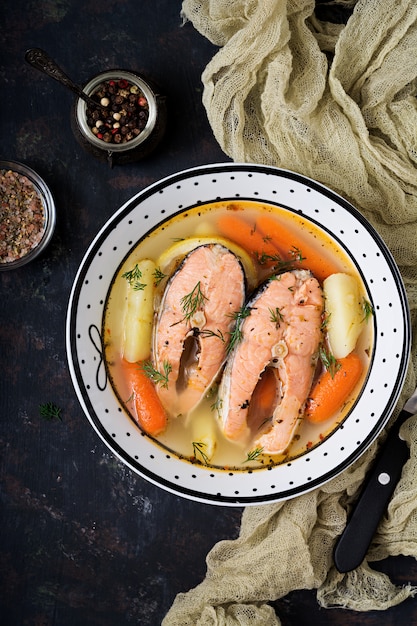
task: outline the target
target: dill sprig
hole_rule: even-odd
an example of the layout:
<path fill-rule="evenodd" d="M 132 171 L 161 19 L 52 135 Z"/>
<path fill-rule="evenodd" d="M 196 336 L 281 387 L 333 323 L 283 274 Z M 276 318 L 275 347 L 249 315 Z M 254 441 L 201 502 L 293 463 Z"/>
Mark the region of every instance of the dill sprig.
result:
<path fill-rule="evenodd" d="M 160 269 L 161 268 L 155 268 L 154 273 L 153 271 L 154 283 L 155 287 L 159 285 L 166 276 Z"/>
<path fill-rule="evenodd" d="M 279 328 L 282 321 L 283 322 L 284 321 L 284 317 L 279 307 L 276 307 L 275 310 L 269 308 L 270 316 L 270 321 L 276 324 L 276 328 Z"/>
<path fill-rule="evenodd" d="M 322 362 L 325 368 L 330 374 L 332 378 L 335 376 L 336 372 L 340 369 L 341 365 L 339 361 L 335 358 L 333 354 L 329 351 L 322 345 L 321 345 L 319 349 L 319 355 Z"/>
<path fill-rule="evenodd" d="M 220 339 L 223 343 L 225 342 L 225 338 L 221 330 L 217 328 L 217 332 L 210 329 L 195 329 L 194 333 L 199 336 L 206 337 L 215 337 Z"/>
<path fill-rule="evenodd" d="M 143 290 L 146 286 L 146 284 L 139 282 L 142 277 L 142 273 L 137 263 L 133 268 L 133 269 L 122 274 L 122 278 L 126 279 L 133 290 L 138 291 Z"/>
<path fill-rule="evenodd" d="M 322 315 L 321 325 L 320 328 L 322 331 L 326 331 L 327 328 L 330 320 L 330 313 L 326 312 Z"/>
<path fill-rule="evenodd" d="M 291 251 L 290 249 L 289 254 L 293 257 L 293 261 L 296 262 L 301 262 L 306 260 L 306 257 L 304 257 L 302 252 L 301 249 L 295 246 L 292 246 Z"/>
<path fill-rule="evenodd" d="M 210 409 L 212 412 L 216 412 L 215 411 L 219 414 L 222 408 L 222 399 L 219 397 L 217 397 L 215 401 L 210 405 Z"/>
<path fill-rule="evenodd" d="M 276 254 L 277 255 L 272 255 L 265 252 L 261 252 L 263 253 L 256 253 L 256 257 L 259 264 L 262 265 L 266 264 L 267 262 L 271 262 L 279 264 L 284 264 L 285 262 L 281 257 L 280 255 Z"/>
<path fill-rule="evenodd" d="M 241 325 L 244 319 L 250 315 L 251 311 L 251 307 L 243 305 L 239 310 L 229 315 L 236 321 L 234 328 L 230 334 L 230 339 L 228 347 L 228 352 L 231 352 L 234 347 L 242 340 L 243 334 L 241 330 Z"/>
<path fill-rule="evenodd" d="M 293 267 L 295 263 L 301 262 L 307 259 L 302 254 L 302 250 L 294 246 L 288 251 L 291 258 L 287 259 L 283 259 L 279 254 L 273 255 L 268 254 L 264 252 L 257 254 L 257 260 L 260 265 L 263 265 L 271 261 L 274 265 L 274 271 L 281 271 Z"/>
<path fill-rule="evenodd" d="M 244 462 L 248 462 L 256 460 L 263 452 L 263 447 L 258 447 L 252 450 L 247 453 L 247 457 Z"/>
<path fill-rule="evenodd" d="M 203 442 L 197 442 L 193 441 L 192 443 L 194 456 L 197 460 L 199 454 L 206 465 L 209 463 L 209 459 L 208 455 L 204 452 L 204 448 L 206 448 L 207 444 Z"/>
<path fill-rule="evenodd" d="M 199 308 L 203 306 L 205 300 L 207 300 L 206 295 L 205 297 L 201 290 L 201 284 L 199 280 L 192 291 L 188 294 L 184 296 L 180 300 L 184 315 L 184 320 L 190 321 Z"/>
<path fill-rule="evenodd" d="M 52 402 L 48 402 L 39 405 L 39 411 L 41 416 L 46 420 L 51 421 L 55 419 L 62 420 L 61 415 L 61 408 L 56 405 L 56 404 Z"/>
<path fill-rule="evenodd" d="M 154 383 L 159 385 L 164 388 L 168 388 L 168 380 L 169 374 L 172 370 L 172 365 L 167 361 L 163 361 L 163 368 L 164 372 L 162 373 L 155 369 L 151 362 L 152 361 L 145 361 L 142 365 L 143 370 L 147 377 L 151 379 Z"/>
<path fill-rule="evenodd" d="M 369 301 L 364 298 L 363 297 L 362 306 L 364 314 L 364 318 L 363 318 L 365 322 L 368 322 L 370 317 L 374 315 L 374 309 L 372 305 Z"/>

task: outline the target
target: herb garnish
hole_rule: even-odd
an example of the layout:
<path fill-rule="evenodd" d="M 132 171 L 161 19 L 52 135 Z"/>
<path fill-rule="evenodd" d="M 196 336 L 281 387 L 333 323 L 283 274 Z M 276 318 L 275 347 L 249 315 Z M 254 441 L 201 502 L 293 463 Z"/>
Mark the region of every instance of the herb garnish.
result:
<path fill-rule="evenodd" d="M 56 404 L 52 402 L 48 402 L 40 405 L 39 406 L 40 415 L 46 420 L 51 421 L 55 419 L 62 420 L 61 415 L 61 408 L 56 405 Z"/>
<path fill-rule="evenodd" d="M 369 318 L 374 314 L 374 310 L 372 305 L 369 301 L 364 298 L 363 297 L 362 305 L 364 313 L 364 318 L 363 318 L 365 322 L 368 322 Z"/>
<path fill-rule="evenodd" d="M 160 282 L 167 276 L 159 269 L 161 268 L 155 268 L 154 272 L 153 273 L 154 281 L 154 285 L 157 286 L 161 283 Z"/>
<path fill-rule="evenodd" d="M 270 321 L 276 324 L 276 328 L 279 328 L 282 321 L 284 321 L 284 316 L 283 316 L 279 307 L 276 307 L 275 310 L 269 308 L 270 316 Z"/>
<path fill-rule="evenodd" d="M 172 370 L 172 366 L 168 361 L 164 361 L 163 364 L 164 373 L 163 374 L 154 368 L 150 361 L 145 361 L 142 365 L 143 370 L 146 375 L 156 384 L 160 385 L 164 388 L 168 388 L 168 380 L 169 374 Z"/>
<path fill-rule="evenodd" d="M 263 252 L 257 255 L 258 264 L 262 265 L 268 262 L 275 263 L 274 270 L 277 271 L 283 270 L 294 265 L 295 263 L 304 261 L 306 259 L 303 255 L 301 250 L 297 247 L 293 246 L 289 253 L 292 258 L 285 260 L 278 254 L 272 255 Z"/>
<path fill-rule="evenodd" d="M 281 256 L 277 254 L 275 255 L 271 255 L 265 252 L 260 253 L 262 254 L 257 253 L 256 256 L 257 260 L 260 265 L 264 265 L 266 263 L 270 261 L 279 265 L 289 263 L 289 261 L 284 261 L 281 257 Z"/>
<path fill-rule="evenodd" d="M 210 407 L 211 411 L 215 411 L 219 414 L 222 408 L 222 399 L 219 397 L 218 396 L 214 403 L 212 403 Z"/>
<path fill-rule="evenodd" d="M 197 328 L 197 329 L 194 330 L 194 334 L 204 337 L 215 337 L 219 338 L 224 344 L 225 340 L 224 335 L 220 329 L 217 329 L 217 332 L 214 331 L 209 329 L 201 329 L 201 330 Z"/>
<path fill-rule="evenodd" d="M 256 460 L 263 452 L 263 447 L 258 447 L 253 450 L 252 450 L 247 453 L 247 457 L 244 462 L 248 462 Z"/>
<path fill-rule="evenodd" d="M 341 365 L 340 363 L 329 350 L 328 352 L 322 344 L 319 349 L 319 355 L 322 362 L 325 368 L 330 374 L 332 378 L 335 376 L 336 372 L 340 369 Z"/>
<path fill-rule="evenodd" d="M 292 246 L 292 248 L 289 252 L 290 255 L 292 255 L 294 263 L 295 262 L 301 262 L 307 259 L 304 257 L 303 256 L 301 249 L 296 247 L 297 246 Z"/>
<path fill-rule="evenodd" d="M 184 315 L 184 320 L 190 321 L 197 310 L 203 306 L 205 300 L 207 300 L 206 295 L 205 297 L 201 290 L 201 284 L 199 280 L 192 291 L 188 294 L 182 297 L 180 301 L 181 303 Z"/>
<path fill-rule="evenodd" d="M 227 351 L 230 352 L 235 346 L 238 343 L 242 340 L 243 334 L 240 328 L 242 321 L 250 315 L 252 308 L 244 305 L 236 312 L 229 315 L 236 321 L 234 328 L 230 334 L 230 340 Z"/>
<path fill-rule="evenodd" d="M 209 460 L 208 456 L 204 451 L 203 449 L 206 448 L 207 444 L 203 442 L 192 442 L 194 456 L 197 460 L 197 456 L 200 455 L 206 465 L 208 464 Z"/>
<path fill-rule="evenodd" d="M 133 290 L 138 291 L 143 290 L 146 286 L 146 284 L 139 282 L 142 277 L 142 273 L 137 263 L 132 270 L 125 272 L 122 276 L 122 278 L 125 278 L 133 289 Z"/>
<path fill-rule="evenodd" d="M 327 329 L 329 323 L 330 317 L 330 313 L 326 312 L 325 312 L 322 317 L 322 319 L 320 328 L 323 332 L 324 331 Z"/>

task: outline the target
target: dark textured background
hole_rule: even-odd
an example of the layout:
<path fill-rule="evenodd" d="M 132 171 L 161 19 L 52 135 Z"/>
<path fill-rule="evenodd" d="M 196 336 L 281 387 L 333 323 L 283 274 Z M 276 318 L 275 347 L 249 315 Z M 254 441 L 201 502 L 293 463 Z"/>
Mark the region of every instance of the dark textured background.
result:
<path fill-rule="evenodd" d="M 0 159 L 17 159 L 35 168 L 50 186 L 56 200 L 58 220 L 54 239 L 45 253 L 28 267 L 0 274 L 0 432 L 1 511 L 0 516 L 0 623 L 9 626 L 127 626 L 131 624 L 158 626 L 179 591 L 185 591 L 199 583 L 205 575 L 205 555 L 218 540 L 237 537 L 242 509 L 213 507 L 184 500 L 152 486 L 126 468 L 107 449 L 92 430 L 77 401 L 68 372 L 65 349 L 65 315 L 71 285 L 84 252 L 100 227 L 125 201 L 152 182 L 181 169 L 202 164 L 228 160 L 213 139 L 201 102 L 202 89 L 200 74 L 216 49 L 189 25 L 181 26 L 179 0 L 168 0 L 3 0 L 0 11 Z M 83 152 L 69 129 L 73 94 L 24 63 L 25 49 L 34 46 L 44 47 L 81 84 L 98 72 L 113 67 L 129 68 L 153 77 L 168 97 L 168 132 L 159 150 L 144 162 L 112 168 Z M 325 611 L 317 606 L 314 591 L 297 591 L 275 603 L 284 626 L 364 624 L 417 624 L 417 605 L 410 600 L 388 611 L 363 614 L 338 610 Z M 396 558 L 379 565 L 400 584 L 417 582 L 417 563 L 412 558 Z M 39 416 L 39 404 L 52 401 L 62 407 L 62 421 L 47 422 Z"/>

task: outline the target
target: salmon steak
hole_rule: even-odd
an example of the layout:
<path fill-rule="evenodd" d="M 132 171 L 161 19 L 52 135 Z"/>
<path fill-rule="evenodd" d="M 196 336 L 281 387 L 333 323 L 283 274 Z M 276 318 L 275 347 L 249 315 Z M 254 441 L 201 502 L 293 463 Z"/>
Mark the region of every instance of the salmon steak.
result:
<path fill-rule="evenodd" d="M 165 287 L 154 326 L 152 358 L 154 368 L 161 374 L 166 373 L 165 383 L 157 385 L 158 396 L 170 416 L 188 415 L 201 401 L 219 375 L 226 360 L 231 331 L 235 323 L 235 314 L 243 305 L 246 293 L 244 270 L 238 257 L 221 244 L 207 244 L 195 248 L 186 256 Z"/>
<path fill-rule="evenodd" d="M 264 453 L 281 454 L 287 449 L 303 416 L 305 406 L 312 384 L 322 337 L 323 294 L 319 283 L 308 270 L 293 270 L 274 276 L 263 284 L 245 307 L 246 313 L 241 318 L 238 341 L 230 353 L 219 388 L 218 412 L 221 428 L 226 438 L 247 445 L 254 445 Z M 262 405 L 262 384 L 267 376 L 274 382 L 273 394 L 269 393 L 268 406 L 258 415 L 258 404 Z"/>

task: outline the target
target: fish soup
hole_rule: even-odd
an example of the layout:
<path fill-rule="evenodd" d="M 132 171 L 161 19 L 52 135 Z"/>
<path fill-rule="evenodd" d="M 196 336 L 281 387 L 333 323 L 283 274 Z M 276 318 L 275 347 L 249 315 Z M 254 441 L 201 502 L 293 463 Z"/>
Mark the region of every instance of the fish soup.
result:
<path fill-rule="evenodd" d="M 251 470 L 289 461 L 323 442 L 347 417 L 365 380 L 372 355 L 373 332 L 372 309 L 359 272 L 337 241 L 301 214 L 277 206 L 251 201 L 222 201 L 194 207 L 167 220 L 137 243 L 116 273 L 108 294 L 103 321 L 106 366 L 113 389 L 131 418 L 154 442 L 187 461 L 217 468 Z"/>

